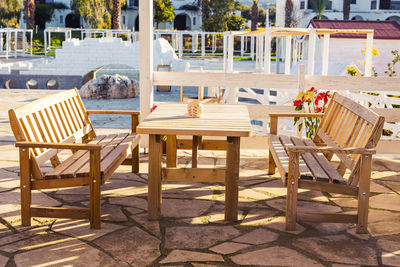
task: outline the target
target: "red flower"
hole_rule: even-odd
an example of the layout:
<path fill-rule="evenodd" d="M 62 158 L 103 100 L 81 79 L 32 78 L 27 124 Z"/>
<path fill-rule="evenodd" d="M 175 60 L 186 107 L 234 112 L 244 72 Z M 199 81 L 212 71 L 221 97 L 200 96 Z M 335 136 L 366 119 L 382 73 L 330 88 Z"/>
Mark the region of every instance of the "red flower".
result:
<path fill-rule="evenodd" d="M 153 105 L 152 109 L 150 110 L 153 111 L 158 107 L 157 105 Z"/>
<path fill-rule="evenodd" d="M 294 100 L 293 102 L 295 107 L 296 107 L 302 104 L 303 101 L 301 100 Z"/>
<path fill-rule="evenodd" d="M 322 107 L 316 107 L 315 109 L 316 113 L 318 113 L 322 112 Z"/>
<path fill-rule="evenodd" d="M 312 91 L 316 92 L 315 88 L 313 87 L 312 87 L 307 91 L 311 91 L 312 93 Z"/>

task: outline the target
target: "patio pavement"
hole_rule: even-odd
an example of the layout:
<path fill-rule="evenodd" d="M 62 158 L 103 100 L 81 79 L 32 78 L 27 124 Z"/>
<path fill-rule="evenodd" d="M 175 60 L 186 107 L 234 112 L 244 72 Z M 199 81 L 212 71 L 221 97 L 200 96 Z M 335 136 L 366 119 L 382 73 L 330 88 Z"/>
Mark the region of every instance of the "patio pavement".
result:
<path fill-rule="evenodd" d="M 239 222 L 224 224 L 224 187 L 220 184 L 204 184 L 168 183 L 163 185 L 162 221 L 147 221 L 147 155 L 141 154 L 140 175 L 129 173 L 129 166 L 121 166 L 107 184 L 102 187 L 102 230 L 90 230 L 88 221 L 81 220 L 34 218 L 32 227 L 20 227 L 19 201 L 18 152 L 13 146 L 13 140 L 7 117 L 7 110 L 41 96 L 43 93 L 9 92 L 3 90 L 0 94 L 1 103 L 0 112 L 0 266 L 193 266 L 197 267 L 214 266 L 365 266 L 400 266 L 400 155 L 376 155 L 374 162 L 371 189 L 369 225 L 370 235 L 357 235 L 353 224 L 298 224 L 296 232 L 284 232 L 285 190 L 278 175 L 266 176 L 267 151 L 242 151 L 239 196 Z M 356 200 L 342 195 L 299 190 L 299 210 L 335 212 L 356 212 Z M 57 190 L 34 191 L 33 204 L 53 206 L 73 206 L 84 207 L 88 205 L 88 187 Z M 225 164 L 223 152 L 200 152 L 199 165 L 218 166 Z M 189 153 L 181 150 L 178 163 L 184 165 L 190 162 Z"/>

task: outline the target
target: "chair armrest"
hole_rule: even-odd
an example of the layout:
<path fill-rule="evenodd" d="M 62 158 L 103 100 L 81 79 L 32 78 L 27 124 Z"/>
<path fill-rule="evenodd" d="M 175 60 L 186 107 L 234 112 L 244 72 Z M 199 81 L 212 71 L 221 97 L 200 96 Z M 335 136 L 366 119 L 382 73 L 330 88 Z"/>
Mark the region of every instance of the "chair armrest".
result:
<path fill-rule="evenodd" d="M 87 110 L 85 111 L 89 114 L 108 114 L 125 115 L 136 115 L 136 116 L 140 115 L 140 111 L 121 110 Z"/>
<path fill-rule="evenodd" d="M 269 113 L 269 117 L 323 117 L 324 113 Z"/>
<path fill-rule="evenodd" d="M 361 148 L 351 147 L 347 148 L 335 147 L 328 147 L 308 146 L 286 146 L 288 152 L 297 153 L 309 152 L 313 153 L 317 153 L 322 152 L 320 153 L 327 152 L 339 153 L 348 154 L 376 154 L 376 150 L 374 149 Z"/>
<path fill-rule="evenodd" d="M 91 144 L 85 144 L 65 143 L 59 143 L 39 142 L 16 142 L 15 145 L 16 147 L 25 148 L 38 148 L 57 149 L 61 149 L 82 150 L 88 150 L 90 151 L 101 150 L 102 146 L 101 145 Z"/>

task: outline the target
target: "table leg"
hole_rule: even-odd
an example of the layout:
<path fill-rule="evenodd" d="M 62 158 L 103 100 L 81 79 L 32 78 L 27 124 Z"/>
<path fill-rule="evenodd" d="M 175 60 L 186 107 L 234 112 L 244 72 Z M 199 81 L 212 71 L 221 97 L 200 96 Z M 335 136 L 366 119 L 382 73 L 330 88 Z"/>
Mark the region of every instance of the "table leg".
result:
<path fill-rule="evenodd" d="M 240 137 L 227 137 L 227 143 L 226 166 L 225 189 L 225 221 L 237 221 L 238 211 L 238 186 L 239 174 L 240 152 Z"/>
<path fill-rule="evenodd" d="M 161 181 L 162 147 L 161 136 L 157 135 L 149 134 L 149 161 L 148 184 L 148 216 L 150 220 L 156 220 L 160 218 L 161 214 L 161 202 L 162 198 L 161 189 Z"/>
<path fill-rule="evenodd" d="M 166 143 L 167 141 L 166 152 L 166 156 L 167 160 L 166 161 L 167 167 L 176 167 L 177 165 L 177 139 L 176 135 L 168 135 L 167 138 Z"/>
<path fill-rule="evenodd" d="M 198 136 L 193 136 L 192 145 L 192 168 L 197 168 L 198 154 L 198 149 L 199 141 L 200 137 Z"/>

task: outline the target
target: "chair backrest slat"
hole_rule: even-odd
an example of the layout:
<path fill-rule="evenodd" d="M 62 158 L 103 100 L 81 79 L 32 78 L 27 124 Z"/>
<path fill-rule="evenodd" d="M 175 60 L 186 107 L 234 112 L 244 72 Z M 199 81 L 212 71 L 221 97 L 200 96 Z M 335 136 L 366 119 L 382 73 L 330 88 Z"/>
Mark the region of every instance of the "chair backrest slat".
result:
<path fill-rule="evenodd" d="M 17 141 L 40 142 L 56 142 L 58 143 L 69 142 L 73 143 L 89 134 L 95 136 L 93 128 L 82 102 L 76 89 L 72 89 L 63 91 L 59 93 L 45 97 L 18 108 L 9 111 L 10 123 Z M 43 176 L 38 166 L 57 155 L 58 150 L 52 149 L 41 149 L 31 148 L 34 164 L 33 177 L 40 180 Z"/>
<path fill-rule="evenodd" d="M 315 140 L 321 140 L 330 146 L 351 147 L 374 148 L 376 145 L 382 133 L 384 118 L 367 108 L 345 97 L 335 93 L 331 100 L 315 136 Z M 360 161 L 360 155 L 353 155 L 337 154 L 342 164 L 351 171 L 351 174 L 348 182 L 354 184 L 358 182 L 358 178 L 356 178 L 359 171 Z"/>

